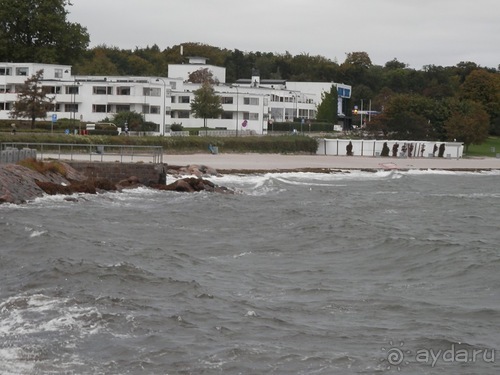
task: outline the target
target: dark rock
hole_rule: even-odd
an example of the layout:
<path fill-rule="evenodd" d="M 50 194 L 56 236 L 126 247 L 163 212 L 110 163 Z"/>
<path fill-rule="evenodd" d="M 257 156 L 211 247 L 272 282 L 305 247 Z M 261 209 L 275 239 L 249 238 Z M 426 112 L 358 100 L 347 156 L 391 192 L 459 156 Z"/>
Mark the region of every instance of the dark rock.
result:
<path fill-rule="evenodd" d="M 211 167 L 204 165 L 199 165 L 191 164 L 193 165 L 181 166 L 171 166 L 170 164 L 167 173 L 176 176 L 187 176 L 187 175 L 199 177 L 220 176 L 217 170 Z"/>
<path fill-rule="evenodd" d="M 115 184 L 109 180 L 103 179 L 88 178 L 67 164 L 58 162 L 64 166 L 64 171 L 59 173 L 54 168 L 42 168 L 45 172 L 39 172 L 18 164 L 10 164 L 0 165 L 0 203 L 24 203 L 46 194 L 53 195 L 57 194 L 68 195 L 76 193 L 94 194 L 104 191 L 112 191 L 143 186 L 136 176 L 132 176 Z M 150 187 L 156 189 L 183 192 L 194 192 L 205 191 L 223 193 L 235 193 L 232 190 L 218 186 L 211 182 L 200 177 L 189 177 L 180 179 L 169 185 L 161 184 L 151 184 Z M 199 167 L 190 167 L 191 171 L 201 173 L 218 173 L 211 168 L 203 166 L 200 172 Z"/>
<path fill-rule="evenodd" d="M 190 177 L 180 179 L 170 184 L 166 185 L 156 185 L 150 186 L 156 189 L 161 190 L 183 192 L 196 192 L 205 191 L 223 193 L 233 193 L 235 192 L 225 187 L 221 187 L 216 185 L 210 181 L 206 180 L 202 178 Z"/>
<path fill-rule="evenodd" d="M 128 189 L 135 188 L 142 186 L 144 186 L 136 176 L 130 176 L 130 177 L 124 180 L 119 181 L 117 184 L 117 188 L 119 189 L 123 189 L 128 188 Z"/>

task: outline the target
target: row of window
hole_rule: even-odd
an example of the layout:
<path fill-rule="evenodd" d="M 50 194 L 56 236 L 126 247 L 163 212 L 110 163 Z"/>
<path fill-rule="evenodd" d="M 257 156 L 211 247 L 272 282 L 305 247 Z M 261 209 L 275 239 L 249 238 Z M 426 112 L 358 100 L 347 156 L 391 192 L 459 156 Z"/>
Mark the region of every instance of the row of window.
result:
<path fill-rule="evenodd" d="M 27 67 L 16 67 L 14 71 L 16 76 L 28 76 L 29 74 L 29 68 Z M 0 67 L 0 76 L 11 76 L 13 71 L 11 67 Z M 54 69 L 54 78 L 58 78 L 59 79 L 63 78 L 63 69 L 61 68 L 58 68 Z"/>
<path fill-rule="evenodd" d="M 238 115 L 238 118 L 242 120 L 259 120 L 259 113 L 242 112 L 244 113 Z M 189 111 L 172 111 L 172 118 L 174 118 L 187 119 L 191 117 L 191 112 Z M 222 116 L 221 114 L 221 119 L 236 119 L 236 113 L 234 112 L 223 112 Z"/>
<path fill-rule="evenodd" d="M 29 72 L 29 68 L 25 67 L 19 67 L 15 68 L 15 75 L 20 76 L 27 76 Z M 8 76 L 12 75 L 12 68 L 8 67 L 0 67 L 0 76 Z"/>
<path fill-rule="evenodd" d="M 97 113 L 112 113 L 127 112 L 131 110 L 131 105 L 116 105 L 94 104 L 92 108 L 92 112 Z M 55 103 L 50 110 L 52 112 L 65 112 L 70 113 L 79 112 L 79 105 L 76 103 L 71 103 L 63 104 Z M 144 105 L 142 109 L 142 113 L 147 114 L 161 114 L 161 106 L 152 106 Z M 258 121 L 259 119 L 259 113 L 244 112 L 238 116 L 241 120 Z M 172 117 L 181 119 L 183 118 L 187 119 L 191 117 L 191 111 L 172 111 Z M 0 110 L 10 111 L 12 108 L 12 103 L 8 102 L 0 102 Z M 236 119 L 236 112 L 224 112 L 221 117 L 223 119 Z M 166 111 L 166 115 L 170 115 L 170 111 Z"/>
<path fill-rule="evenodd" d="M 181 96 L 175 97 L 174 95 L 171 99 L 171 102 L 174 103 L 189 104 L 190 102 L 190 97 L 188 96 Z M 259 105 L 259 98 L 248 97 L 244 97 L 243 100 L 243 104 L 246 105 Z M 222 96 L 221 99 L 221 103 L 224 104 L 233 104 L 234 102 L 234 97 L 228 97 Z"/>
<path fill-rule="evenodd" d="M 116 95 L 131 95 L 131 87 L 116 87 L 116 88 L 109 86 L 93 86 L 93 94 L 98 95 L 113 95 L 113 89 L 116 89 Z M 161 95 L 161 89 L 157 88 L 143 87 L 143 96 L 160 97 Z M 0 85 L 0 93 L 15 93 L 20 91 L 20 85 Z M 48 94 L 61 94 L 63 87 L 61 86 L 43 86 L 44 92 Z M 190 104 L 190 96 L 171 96 L 171 103 Z M 80 86 L 75 85 L 73 86 L 64 86 L 64 93 L 70 95 L 78 95 L 80 91 Z M 260 101 L 259 98 L 247 97 L 243 97 L 243 105 L 249 105 L 258 106 Z M 232 97 L 221 97 L 221 104 L 234 104 L 234 98 Z"/>

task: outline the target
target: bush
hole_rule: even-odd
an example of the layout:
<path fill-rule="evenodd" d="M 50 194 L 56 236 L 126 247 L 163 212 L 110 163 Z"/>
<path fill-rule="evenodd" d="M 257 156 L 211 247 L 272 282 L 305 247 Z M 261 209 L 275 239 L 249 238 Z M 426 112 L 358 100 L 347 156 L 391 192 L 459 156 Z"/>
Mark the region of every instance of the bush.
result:
<path fill-rule="evenodd" d="M 184 128 L 183 128 L 182 124 L 180 124 L 175 123 L 173 124 L 172 124 L 170 129 L 172 130 L 170 131 L 183 131 Z"/>

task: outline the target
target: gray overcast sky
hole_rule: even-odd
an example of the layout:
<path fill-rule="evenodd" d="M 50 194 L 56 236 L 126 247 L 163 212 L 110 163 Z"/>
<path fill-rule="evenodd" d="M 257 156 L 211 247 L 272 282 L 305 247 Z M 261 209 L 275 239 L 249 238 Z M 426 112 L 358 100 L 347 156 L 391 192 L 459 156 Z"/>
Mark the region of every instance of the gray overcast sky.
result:
<path fill-rule="evenodd" d="M 156 44 L 161 50 L 186 42 L 197 42 L 231 50 L 238 49 L 245 52 L 263 52 L 320 55 L 340 63 L 345 60 L 346 53 L 357 51 L 366 51 L 374 64 L 382 65 L 395 58 L 413 68 L 420 69 L 425 65 L 453 66 L 462 61 L 471 61 L 483 66 L 497 68 L 500 63 L 500 0 L 251 0 L 72 0 L 73 6 L 69 7 L 69 21 L 78 23 L 87 28 L 91 38 L 91 47 L 104 44 L 124 49 L 144 48 Z"/>

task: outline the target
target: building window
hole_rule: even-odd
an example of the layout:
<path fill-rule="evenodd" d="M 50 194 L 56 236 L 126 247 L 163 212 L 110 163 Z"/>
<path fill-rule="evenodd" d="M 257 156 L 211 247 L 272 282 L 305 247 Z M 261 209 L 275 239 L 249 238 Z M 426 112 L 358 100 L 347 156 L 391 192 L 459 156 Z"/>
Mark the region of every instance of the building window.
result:
<path fill-rule="evenodd" d="M 107 113 L 107 105 L 103 104 L 94 104 L 92 107 L 92 111 L 96 113 Z"/>
<path fill-rule="evenodd" d="M 43 89 L 44 92 L 48 94 L 61 94 L 61 86 L 44 86 Z"/>
<path fill-rule="evenodd" d="M 259 105 L 259 98 L 253 98 L 245 97 L 243 101 L 243 104 L 246 105 Z"/>
<path fill-rule="evenodd" d="M 130 110 L 130 105 L 116 105 L 116 110 L 117 114 L 119 112 L 129 112 Z"/>
<path fill-rule="evenodd" d="M 338 96 L 341 97 L 346 97 L 346 98 L 350 97 L 350 89 L 339 87 L 337 88 Z"/>
<path fill-rule="evenodd" d="M 235 118 L 233 116 L 233 112 L 223 112 L 221 116 L 221 119 L 231 119 Z"/>
<path fill-rule="evenodd" d="M 177 97 L 173 96 L 171 98 L 171 103 L 176 103 L 176 98 Z"/>
<path fill-rule="evenodd" d="M 188 104 L 190 103 L 190 97 L 188 96 L 180 96 L 179 99 L 179 103 Z"/>
<path fill-rule="evenodd" d="M 177 89 L 176 88 L 176 83 L 178 83 L 174 81 L 170 81 L 170 85 L 173 90 Z"/>
<path fill-rule="evenodd" d="M 0 76 L 4 76 L 11 75 L 11 68 L 5 67 L 0 67 Z"/>
<path fill-rule="evenodd" d="M 147 114 L 160 114 L 160 106 L 151 106 L 146 104 L 142 106 L 142 113 Z"/>
<path fill-rule="evenodd" d="M 56 78 L 62 78 L 63 76 L 63 70 L 61 69 L 55 69 L 54 76 Z"/>
<path fill-rule="evenodd" d="M 5 85 L 0 85 L 0 93 L 6 93 L 7 88 L 6 87 Z"/>
<path fill-rule="evenodd" d="M 258 113 L 254 113 L 244 112 L 243 115 L 243 119 L 246 120 L 257 120 L 259 119 L 259 115 Z"/>
<path fill-rule="evenodd" d="M 66 86 L 65 89 L 65 93 L 68 94 L 79 94 L 79 86 Z"/>
<path fill-rule="evenodd" d="M 221 97 L 221 103 L 224 104 L 233 104 L 233 97 Z"/>
<path fill-rule="evenodd" d="M 62 106 L 58 103 L 54 103 L 50 105 L 50 107 L 49 111 L 52 112 L 60 112 L 60 107 Z"/>
<path fill-rule="evenodd" d="M 153 96 L 157 97 L 161 96 L 161 90 L 160 88 L 156 88 L 144 87 L 143 90 L 143 95 L 146 96 Z"/>
<path fill-rule="evenodd" d="M 112 87 L 102 86 L 93 86 L 93 94 L 98 95 L 111 95 L 112 93 Z"/>
<path fill-rule="evenodd" d="M 78 112 L 78 104 L 76 103 L 72 103 L 70 104 L 66 104 L 65 107 L 65 112 Z"/>
<path fill-rule="evenodd" d="M 0 102 L 0 110 L 2 110 L 9 111 L 11 107 L 11 103 L 7 102 Z"/>
<path fill-rule="evenodd" d="M 178 111 L 178 118 L 189 118 L 190 116 L 190 112 L 188 111 Z"/>
<path fill-rule="evenodd" d="M 130 95 L 131 93 L 131 88 L 129 87 L 117 87 L 117 95 Z"/>
<path fill-rule="evenodd" d="M 16 75 L 19 76 L 27 76 L 29 72 L 29 69 L 26 67 L 20 67 L 16 68 Z"/>

